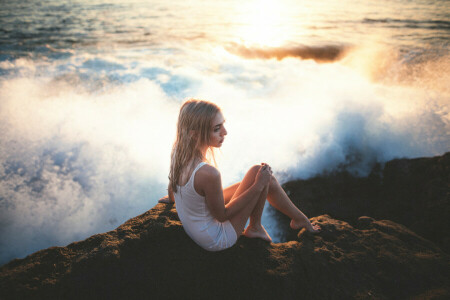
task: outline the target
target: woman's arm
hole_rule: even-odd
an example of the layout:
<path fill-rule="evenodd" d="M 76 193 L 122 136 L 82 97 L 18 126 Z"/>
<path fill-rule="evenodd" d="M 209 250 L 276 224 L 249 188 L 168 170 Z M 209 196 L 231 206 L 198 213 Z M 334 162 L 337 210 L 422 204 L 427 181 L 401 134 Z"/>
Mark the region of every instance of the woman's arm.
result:
<path fill-rule="evenodd" d="M 255 180 L 255 183 L 251 187 L 234 199 L 225 205 L 221 180 L 221 176 L 218 170 L 210 166 L 207 166 L 202 170 L 196 173 L 199 175 L 195 177 L 195 186 L 198 187 L 198 191 L 204 193 L 205 199 L 211 213 L 218 221 L 223 222 L 231 218 L 248 204 L 249 200 L 253 199 L 259 196 L 265 186 L 264 181 L 262 180 Z"/>
<path fill-rule="evenodd" d="M 168 190 L 168 194 L 169 200 L 172 204 L 173 203 L 175 202 L 173 191 L 171 186 L 169 186 Z"/>

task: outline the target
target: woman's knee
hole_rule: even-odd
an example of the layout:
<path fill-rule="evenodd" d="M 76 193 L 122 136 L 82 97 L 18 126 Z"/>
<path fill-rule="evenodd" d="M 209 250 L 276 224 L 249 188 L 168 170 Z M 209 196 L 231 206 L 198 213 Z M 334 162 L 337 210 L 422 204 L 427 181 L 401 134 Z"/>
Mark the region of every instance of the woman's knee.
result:
<path fill-rule="evenodd" d="M 256 175 L 261 167 L 261 165 L 254 165 L 248 170 L 247 174 L 252 174 L 256 176 Z"/>
<path fill-rule="evenodd" d="M 248 170 L 244 177 L 244 178 L 241 183 L 249 184 L 253 183 L 259 170 L 260 166 L 261 165 L 254 165 Z"/>

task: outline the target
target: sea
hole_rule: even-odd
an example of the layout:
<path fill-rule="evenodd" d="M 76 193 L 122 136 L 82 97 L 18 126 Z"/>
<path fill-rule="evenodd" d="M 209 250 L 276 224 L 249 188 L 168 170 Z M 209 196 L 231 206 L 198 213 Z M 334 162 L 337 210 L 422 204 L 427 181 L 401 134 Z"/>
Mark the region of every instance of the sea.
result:
<path fill-rule="evenodd" d="M 62 246 L 117 227 L 125 221 L 150 209 L 167 193 L 169 158 L 180 104 L 189 97 L 213 101 L 222 108 L 228 133 L 222 148 L 217 152 L 217 163 L 225 186 L 239 181 L 253 164 L 269 163 L 280 182 L 306 178 L 337 170 L 345 170 L 357 176 L 366 176 L 374 164 L 393 159 L 440 155 L 450 150 L 450 0 L 259 0 L 189 0 L 40 0 L 0 0 L 0 265 L 50 246 Z M 284 241 L 268 208 L 263 215 L 263 224 L 276 243 Z"/>

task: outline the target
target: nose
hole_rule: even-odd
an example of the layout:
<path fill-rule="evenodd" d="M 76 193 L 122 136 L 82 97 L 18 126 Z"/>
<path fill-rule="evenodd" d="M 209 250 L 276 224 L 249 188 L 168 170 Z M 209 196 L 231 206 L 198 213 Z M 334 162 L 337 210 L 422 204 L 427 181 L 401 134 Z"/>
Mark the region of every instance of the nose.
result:
<path fill-rule="evenodd" d="M 224 135 L 227 135 L 227 131 L 225 127 L 223 126 L 221 127 L 223 128 L 222 135 L 226 136 Z"/>

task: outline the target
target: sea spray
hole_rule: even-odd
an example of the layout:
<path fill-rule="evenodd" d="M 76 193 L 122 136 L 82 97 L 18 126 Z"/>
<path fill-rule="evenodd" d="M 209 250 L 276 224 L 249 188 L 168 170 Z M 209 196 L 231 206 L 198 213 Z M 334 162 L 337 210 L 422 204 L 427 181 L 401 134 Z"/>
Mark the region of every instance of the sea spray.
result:
<path fill-rule="evenodd" d="M 442 22 L 444 9 L 421 4 L 419 11 L 406 2 L 383 4 L 376 1 L 347 5 L 332 1 L 324 6 L 313 1 L 299 5 L 291 1 L 279 1 L 291 9 L 281 9 L 283 26 L 265 26 L 279 31 L 271 32 L 271 36 L 283 37 L 283 41 L 242 40 L 241 27 L 257 29 L 257 24 L 246 24 L 261 7 L 257 2 L 241 7 L 238 1 L 226 1 L 216 4 L 186 6 L 184 1 L 165 2 L 71 3 L 13 1 L 4 5 L 0 21 L 3 29 L 0 53 L 0 264 L 49 246 L 62 245 L 111 229 L 154 206 L 158 198 L 166 194 L 169 158 L 179 106 L 185 97 L 195 97 L 214 101 L 223 108 L 228 134 L 219 155 L 219 164 L 224 186 L 239 181 L 250 166 L 263 162 L 270 163 L 280 181 L 313 176 L 322 172 L 343 169 L 361 176 L 366 175 L 373 164 L 394 158 L 438 155 L 450 150 L 448 23 Z M 249 60 L 230 50 L 232 45 L 262 54 Z M 331 59 L 319 62 L 320 49 L 331 49 L 326 46 L 334 44 Z M 379 11 L 384 17 L 374 23 L 371 11 Z M 269 229 L 276 227 L 268 217 L 262 221 Z M 416 19 L 412 24 L 410 11 L 415 11 Z M 391 10 L 403 15 L 393 17 Z"/>

